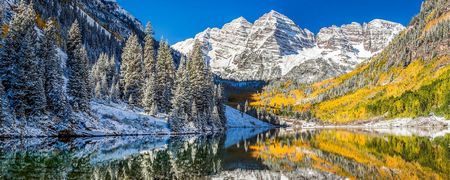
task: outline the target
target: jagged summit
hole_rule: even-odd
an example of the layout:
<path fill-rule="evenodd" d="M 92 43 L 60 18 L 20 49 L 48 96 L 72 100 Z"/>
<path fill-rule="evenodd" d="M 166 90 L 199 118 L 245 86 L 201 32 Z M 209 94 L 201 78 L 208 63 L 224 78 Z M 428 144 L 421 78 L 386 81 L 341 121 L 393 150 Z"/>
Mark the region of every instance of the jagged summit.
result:
<path fill-rule="evenodd" d="M 230 22 L 233 23 L 238 23 L 247 24 L 251 24 L 247 19 L 241 16 L 242 17 L 237 18 Z"/>
<path fill-rule="evenodd" d="M 278 20 L 282 20 L 293 21 L 291 20 L 286 16 L 274 10 L 271 10 L 271 11 L 265 14 L 258 19 L 261 20 L 265 20 L 269 21 Z"/>
<path fill-rule="evenodd" d="M 356 65 L 369 58 L 384 48 L 404 27 L 397 23 L 379 19 L 375 19 L 367 23 L 362 24 L 355 22 L 339 27 L 334 25 L 330 27 L 322 28 L 317 35 L 306 29 L 302 29 L 292 20 L 279 12 L 272 10 L 251 23 L 243 17 L 235 19 L 221 28 L 210 28 L 198 34 L 195 38 L 186 40 L 171 46 L 182 53 L 187 54 L 191 51 L 195 39 L 204 43 L 204 52 L 212 67 L 213 72 L 223 78 L 241 81 L 248 80 L 270 80 L 283 77 L 295 79 L 302 82 L 311 82 L 338 75 L 353 69 Z"/>

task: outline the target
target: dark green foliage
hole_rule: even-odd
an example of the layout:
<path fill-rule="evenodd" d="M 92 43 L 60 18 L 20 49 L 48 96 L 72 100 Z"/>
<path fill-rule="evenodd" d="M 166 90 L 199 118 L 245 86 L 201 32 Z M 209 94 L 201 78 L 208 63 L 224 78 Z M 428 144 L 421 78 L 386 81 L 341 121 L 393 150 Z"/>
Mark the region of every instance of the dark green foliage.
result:
<path fill-rule="evenodd" d="M 450 90 L 450 80 L 449 76 L 450 72 L 448 72 L 443 76 L 444 77 L 434 81 L 430 84 L 422 87 L 415 91 L 408 91 L 404 93 L 398 97 L 392 97 L 374 102 L 374 103 L 367 105 L 368 110 L 375 115 L 383 115 L 387 112 L 389 117 L 405 117 L 403 116 L 411 117 L 426 116 L 433 112 L 443 115 L 450 118 Z"/>
<path fill-rule="evenodd" d="M 155 158 L 153 163 L 154 163 L 152 167 L 153 167 L 154 177 L 157 179 L 172 179 L 173 175 L 172 168 L 171 159 L 168 151 L 166 150 L 162 150 L 164 151 L 158 151 L 156 154 L 156 158 Z"/>

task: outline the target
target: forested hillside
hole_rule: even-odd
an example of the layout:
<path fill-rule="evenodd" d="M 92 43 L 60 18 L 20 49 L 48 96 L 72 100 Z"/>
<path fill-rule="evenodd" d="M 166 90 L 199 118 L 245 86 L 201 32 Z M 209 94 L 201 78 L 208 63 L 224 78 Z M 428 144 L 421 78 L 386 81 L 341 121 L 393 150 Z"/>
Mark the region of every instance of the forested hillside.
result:
<path fill-rule="evenodd" d="M 162 40 L 157 47 L 151 24 L 147 25 L 142 43 L 138 34 L 131 32 L 129 37 L 121 36 L 126 39 L 122 50 L 120 45 L 109 50 L 92 48 L 89 43 L 94 41 L 90 37 L 101 37 L 105 34 L 89 34 L 83 27 L 84 16 L 76 16 L 67 31 L 60 28 L 61 23 L 55 16 L 44 19 L 40 17 L 35 4 L 22 1 L 14 9 L 14 14 L 3 22 L 7 30 L 1 38 L 0 59 L 0 136 L 31 136 L 64 135 L 122 134 L 133 129 L 147 133 L 156 129 L 163 130 L 167 128 L 159 125 L 156 119 L 168 121 L 171 131 L 178 132 L 199 133 L 224 130 L 226 123 L 224 100 L 222 87 L 214 84 L 212 73 L 201 52 L 201 45 L 197 42 L 193 52 L 180 63 L 177 68 L 171 49 L 166 41 Z M 116 60 L 116 53 L 115 49 L 120 50 L 120 61 Z M 128 113 L 123 119 L 112 115 Z M 128 119 L 142 114 L 147 118 Z M 97 60 L 91 59 L 97 52 L 101 52 Z M 120 42 L 119 37 L 109 42 Z M 110 109 L 117 112 L 103 113 Z M 92 66 L 90 62 L 96 62 Z"/>
<path fill-rule="evenodd" d="M 410 117 L 427 116 L 432 113 L 450 119 L 450 0 L 428 0 L 423 3 L 420 13 L 412 19 L 409 26 L 381 53 L 367 62 L 360 65 L 353 71 L 335 78 L 312 84 L 298 84 L 290 81 L 273 83 L 265 88 L 264 92 L 253 96 L 254 101 L 251 105 L 261 110 L 273 112 L 279 115 L 294 117 L 301 119 L 318 119 L 325 122 L 335 122 L 340 123 L 377 118 L 389 119 L 400 117 Z"/>

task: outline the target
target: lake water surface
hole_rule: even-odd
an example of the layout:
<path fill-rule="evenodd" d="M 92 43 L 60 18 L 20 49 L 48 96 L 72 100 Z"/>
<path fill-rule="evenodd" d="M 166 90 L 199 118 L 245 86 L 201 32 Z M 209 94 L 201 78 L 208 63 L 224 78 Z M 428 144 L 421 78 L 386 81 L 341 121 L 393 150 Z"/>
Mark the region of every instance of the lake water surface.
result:
<path fill-rule="evenodd" d="M 224 179 L 347 179 L 450 179 L 450 134 L 435 136 L 424 133 L 393 133 L 388 131 L 348 130 L 330 129 L 326 130 L 250 129 L 231 129 L 225 134 L 202 136 L 139 136 L 84 138 L 66 139 L 44 138 L 20 139 L 0 139 L 0 179 Z"/>

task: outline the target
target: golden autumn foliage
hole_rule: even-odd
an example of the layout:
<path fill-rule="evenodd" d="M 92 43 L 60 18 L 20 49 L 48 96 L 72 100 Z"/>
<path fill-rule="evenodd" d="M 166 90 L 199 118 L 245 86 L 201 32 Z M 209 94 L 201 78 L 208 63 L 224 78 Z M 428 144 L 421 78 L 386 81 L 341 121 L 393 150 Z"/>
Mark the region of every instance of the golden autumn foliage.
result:
<path fill-rule="evenodd" d="M 437 18 L 432 19 L 428 20 L 428 21 L 424 29 L 423 34 L 427 33 L 427 32 L 438 24 L 443 21 L 448 20 L 450 19 L 450 12 L 448 12 L 444 14 Z M 435 14 L 431 13 L 430 16 L 431 16 Z"/>
<path fill-rule="evenodd" d="M 46 27 L 46 22 L 41 16 L 38 12 L 35 19 L 36 23 L 36 25 L 41 29 L 45 29 Z"/>
<path fill-rule="evenodd" d="M 1 26 L 1 35 L 3 38 L 6 37 L 7 33 L 8 35 L 9 30 L 9 26 L 5 24 Z"/>
<path fill-rule="evenodd" d="M 389 111 L 377 112 L 372 111 L 371 107 L 377 106 L 377 103 L 381 104 L 390 99 L 400 97 L 408 92 L 414 92 L 418 91 L 422 88 L 431 85 L 434 81 L 450 78 L 450 56 L 437 57 L 430 61 L 424 61 L 420 59 L 414 61 L 405 68 L 401 67 L 396 67 L 392 68 L 387 71 L 378 73 L 377 78 L 369 77 L 365 77 L 371 79 L 377 79 L 373 85 L 367 86 L 348 93 L 342 96 L 317 103 L 312 103 L 308 100 L 315 98 L 329 89 L 337 86 L 353 76 L 366 70 L 369 65 L 362 65 L 354 71 L 336 78 L 327 80 L 313 84 L 309 87 L 314 91 L 308 95 L 304 94 L 305 89 L 298 89 L 288 92 L 286 96 L 281 93 L 269 93 L 265 92 L 253 95 L 254 102 L 250 105 L 259 107 L 267 105 L 273 108 L 278 108 L 281 104 L 294 106 L 294 111 L 304 111 L 311 110 L 315 117 L 326 122 L 335 123 L 345 123 L 360 120 L 365 120 L 380 116 L 388 117 L 414 117 L 421 114 L 416 113 L 411 110 L 403 110 L 395 114 L 389 114 Z M 438 107 L 446 106 L 445 103 L 450 98 L 445 95 L 450 89 L 442 88 L 432 95 L 437 101 L 433 103 Z M 423 106 L 420 101 L 415 102 L 411 102 L 411 109 L 415 106 Z M 402 106 L 401 101 L 396 101 L 397 105 Z M 443 112 L 443 115 L 448 115 L 449 112 Z M 382 59 L 379 64 L 384 63 Z"/>
<path fill-rule="evenodd" d="M 386 99 L 392 97 L 397 97 L 408 91 L 415 91 L 422 87 L 427 85 L 440 78 L 447 78 L 450 71 L 450 66 L 447 66 L 439 68 L 442 64 L 446 64 L 450 63 L 450 56 L 445 56 L 435 60 L 436 63 L 426 64 L 420 60 L 416 60 L 405 69 L 395 68 L 387 72 L 381 74 L 378 83 L 374 86 L 369 86 L 343 96 L 317 104 L 314 109 L 315 115 L 320 119 L 331 122 L 345 122 L 369 119 L 375 116 L 380 116 L 384 114 L 374 114 L 369 111 L 367 105 L 371 103 L 375 103 L 378 100 Z M 392 82 L 386 83 L 391 75 L 394 77 Z M 409 116 L 408 112 L 400 115 Z"/>

